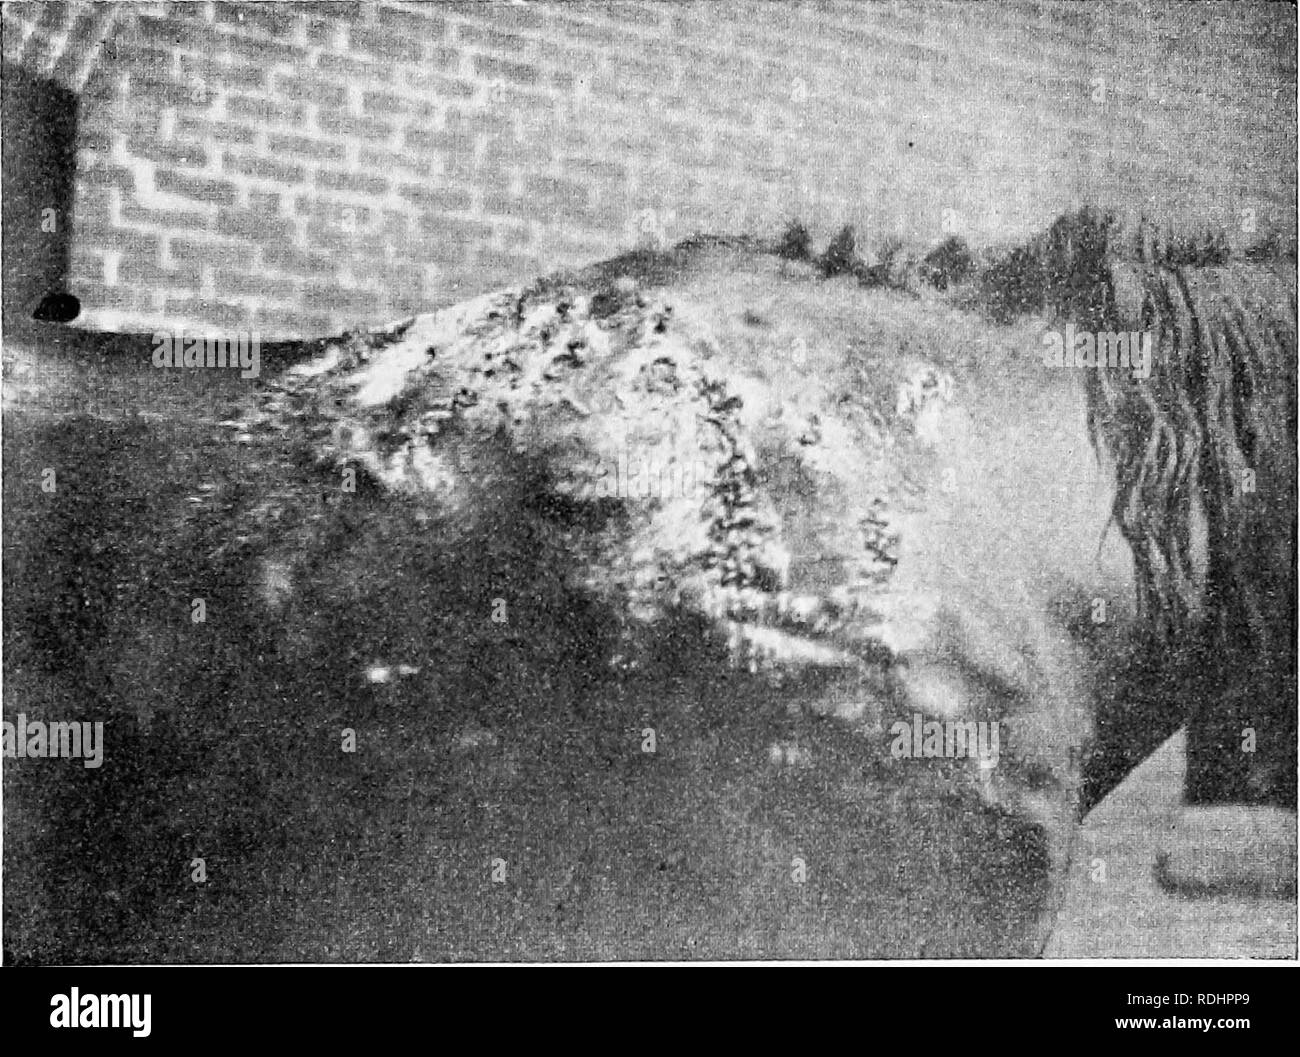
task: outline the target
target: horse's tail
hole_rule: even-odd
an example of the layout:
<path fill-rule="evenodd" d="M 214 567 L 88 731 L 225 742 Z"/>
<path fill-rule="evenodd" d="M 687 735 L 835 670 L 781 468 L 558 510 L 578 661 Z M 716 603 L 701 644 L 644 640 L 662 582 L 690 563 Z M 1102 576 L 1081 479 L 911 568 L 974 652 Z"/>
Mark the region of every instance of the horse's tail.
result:
<path fill-rule="evenodd" d="M 1156 354 L 1149 373 L 1105 370 L 1088 373 L 1089 416 L 1095 442 L 1113 455 L 1118 473 L 1114 515 L 1134 554 L 1139 616 L 1157 648 L 1192 647 L 1199 658 L 1189 761 L 1190 798 L 1295 803 L 1296 482 L 1296 287 L 1294 267 L 1275 262 L 1235 261 L 1200 267 L 1120 261 L 1108 254 L 1100 311 L 1095 318 L 1106 328 L 1151 334 Z M 1206 550 L 1203 584 L 1195 562 L 1193 524 L 1197 505 L 1206 522 Z M 1198 737 L 1218 762 L 1207 773 L 1197 773 Z M 1244 738 L 1255 738 L 1246 752 L 1223 751 Z"/>

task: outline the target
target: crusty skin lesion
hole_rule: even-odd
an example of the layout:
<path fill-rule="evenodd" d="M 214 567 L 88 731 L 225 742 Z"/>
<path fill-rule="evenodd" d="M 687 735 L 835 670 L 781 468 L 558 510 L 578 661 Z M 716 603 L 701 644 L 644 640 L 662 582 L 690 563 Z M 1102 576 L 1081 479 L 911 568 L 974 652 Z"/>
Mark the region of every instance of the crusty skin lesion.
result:
<path fill-rule="evenodd" d="M 699 496 L 650 498 L 649 521 L 684 520 L 671 506 L 692 505 L 691 533 L 677 542 L 650 535 L 650 546 L 631 549 L 662 565 L 672 582 L 656 607 L 650 599 L 630 598 L 631 608 L 661 618 L 665 603 L 692 606 L 718 622 L 738 664 L 779 663 L 779 658 L 762 659 L 777 639 L 747 633 L 760 627 L 831 639 L 865 615 L 852 582 L 817 594 L 792 589 L 780 515 L 758 482 L 744 400 L 706 356 L 710 335 L 674 320 L 674 294 L 643 283 L 680 282 L 705 250 L 751 250 L 747 242 L 718 240 L 689 245 L 665 254 L 635 254 L 573 278 L 548 280 L 523 291 L 503 291 L 363 337 L 336 342 L 268 387 L 240 429 L 284 432 L 292 421 L 304 432 L 315 464 L 329 474 L 351 467 L 390 493 L 438 498 L 455 494 L 455 483 L 439 451 L 438 436 L 454 429 L 507 434 L 519 454 L 546 460 L 556 488 L 578 503 L 596 499 L 592 470 L 617 459 L 606 439 L 619 426 L 631 427 L 623 438 L 653 455 L 668 452 L 670 438 L 651 429 L 661 417 L 695 436 L 692 448 L 706 469 Z M 884 498 L 876 496 L 860 517 L 859 575 L 867 586 L 889 573 L 893 541 Z M 933 371 L 899 386 L 897 418 L 919 420 L 940 388 Z M 818 474 L 825 424 L 813 413 L 801 423 L 786 423 L 799 441 L 786 446 Z"/>

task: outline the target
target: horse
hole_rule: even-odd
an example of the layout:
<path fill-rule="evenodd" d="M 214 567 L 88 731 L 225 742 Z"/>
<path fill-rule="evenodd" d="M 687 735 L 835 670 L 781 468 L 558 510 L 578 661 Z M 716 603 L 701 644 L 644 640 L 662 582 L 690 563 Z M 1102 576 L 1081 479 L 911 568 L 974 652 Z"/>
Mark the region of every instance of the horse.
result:
<path fill-rule="evenodd" d="M 283 923 L 378 881 L 359 859 L 317 863 L 318 837 L 361 849 L 342 775 L 383 792 L 364 799 L 386 866 L 411 891 L 403 955 L 896 957 L 1031 954 L 1041 950 L 1070 873 L 1077 821 L 1132 765 L 1136 710 L 1150 739 L 1185 720 L 1184 695 L 1215 706 L 1199 673 L 1217 642 L 1261 661 L 1260 692 L 1295 666 L 1259 602 L 1286 589 L 1287 512 L 1295 513 L 1283 442 L 1295 432 L 1285 382 L 1294 360 L 1294 287 L 1256 285 L 1258 317 L 1237 313 L 1215 385 L 1187 366 L 1198 346 L 1178 318 L 1118 261 L 1104 222 L 1068 217 L 1001 267 L 936 288 L 880 269 L 829 267 L 755 238 L 694 238 L 668 250 L 643 250 L 392 325 L 300 346 L 206 417 L 173 459 L 148 422 L 98 427 L 97 462 L 50 499 L 17 490 L 5 502 L 52 504 L 5 585 L 25 602 L 6 652 L 111 716 L 133 778 L 83 796 L 87 810 L 51 794 L 44 892 L 66 901 L 58 851 L 131 826 L 121 798 L 155 805 L 141 863 L 190 857 L 195 841 L 224 851 L 252 903 L 299 908 L 227 928 L 223 953 L 238 961 L 254 949 L 339 957 L 317 930 Z M 132 908 L 110 932 L 59 949 L 149 955 L 172 897 L 109 851 L 102 859 Z M 1151 372 L 1046 357 L 1055 324 L 1094 333 L 1159 331 Z M 26 466 L 70 465 L 66 436 L 19 436 Z M 1227 486 L 1245 451 L 1274 501 L 1257 510 Z M 1263 721 L 1264 786 L 1285 800 L 1287 751 Z M 289 847 L 307 894 L 275 896 L 256 878 L 281 871 Z M 129 503 L 93 483 L 143 476 L 166 483 Z M 344 931 L 373 945 L 394 942 L 362 906 Z M 517 902 L 482 901 L 480 858 Z M 437 870 L 421 880 L 410 841 L 432 843 Z M 1032 311 L 1001 313 L 1009 287 Z"/>

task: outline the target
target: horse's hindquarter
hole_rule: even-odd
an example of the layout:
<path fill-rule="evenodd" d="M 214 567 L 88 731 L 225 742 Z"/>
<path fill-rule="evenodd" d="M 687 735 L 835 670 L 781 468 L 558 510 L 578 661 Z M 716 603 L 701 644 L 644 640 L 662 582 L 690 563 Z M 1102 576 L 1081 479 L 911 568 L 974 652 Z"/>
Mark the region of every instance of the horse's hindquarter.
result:
<path fill-rule="evenodd" d="M 729 385 L 744 397 L 743 414 L 758 451 L 758 487 L 773 497 L 791 559 L 787 580 L 793 594 L 816 596 L 859 577 L 870 626 L 859 629 L 900 660 L 898 678 L 915 713 L 967 722 L 978 718 L 1003 722 L 1001 752 L 1011 785 L 1031 780 L 1073 787 L 1094 708 L 1088 696 L 1088 644 L 1122 635 L 1133 614 L 1133 569 L 1126 542 L 1110 520 L 1115 477 L 1090 444 L 1082 373 L 1044 367 L 1038 326 L 997 327 L 941 303 L 916 301 L 839 284 L 789 281 L 775 266 L 762 262 L 699 281 L 689 309 L 678 297 L 677 324 L 699 313 L 732 364 Z M 880 526 L 882 561 L 861 566 L 852 556 L 866 526 Z M 819 442 L 792 441 L 792 422 L 815 421 Z M 815 707 L 860 720 L 849 704 L 821 702 Z M 1028 773 L 1010 777 L 1018 758 Z"/>

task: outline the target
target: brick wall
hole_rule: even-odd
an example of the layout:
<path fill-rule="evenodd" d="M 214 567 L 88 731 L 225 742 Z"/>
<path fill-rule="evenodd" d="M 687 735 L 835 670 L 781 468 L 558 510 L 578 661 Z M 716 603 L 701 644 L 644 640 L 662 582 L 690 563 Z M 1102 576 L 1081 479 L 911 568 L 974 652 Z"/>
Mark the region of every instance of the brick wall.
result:
<path fill-rule="evenodd" d="M 852 221 L 869 248 L 889 233 L 924 244 L 952 229 L 979 243 L 1023 237 L 1083 200 L 1222 224 L 1244 242 L 1271 228 L 1295 231 L 1296 13 L 1289 5 L 1006 2 L 957 3 L 725 2 L 502 3 L 4 4 L 3 57 L 80 93 L 71 286 L 86 306 L 80 324 L 111 330 L 177 326 L 259 329 L 265 338 L 317 335 L 455 301 L 498 284 L 608 255 L 640 241 L 675 240 L 696 230 L 765 232 L 798 215 L 821 237 Z"/>

